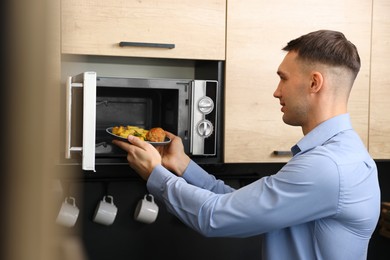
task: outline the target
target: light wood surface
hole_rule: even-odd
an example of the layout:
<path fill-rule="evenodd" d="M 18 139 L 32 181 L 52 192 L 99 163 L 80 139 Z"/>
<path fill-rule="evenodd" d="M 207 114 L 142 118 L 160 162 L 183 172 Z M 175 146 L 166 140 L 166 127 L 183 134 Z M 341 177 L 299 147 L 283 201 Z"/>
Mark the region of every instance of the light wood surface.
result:
<path fill-rule="evenodd" d="M 283 162 L 288 160 L 289 156 L 273 156 L 273 150 L 288 151 L 302 137 L 301 128 L 287 126 L 282 122 L 279 101 L 272 96 L 278 82 L 276 71 L 285 54 L 281 49 L 290 40 L 312 31 L 320 29 L 331 29 L 341 31 L 358 47 L 362 62 L 362 67 L 351 94 L 349 109 L 354 126 L 360 135 L 364 143 L 367 144 L 368 133 L 369 81 L 371 26 L 371 14 L 372 0 L 355 1 L 351 0 L 343 1 L 333 0 L 322 2 L 307 0 L 288 2 L 281 0 L 269 1 L 249 0 L 245 1 L 229 0 L 227 10 L 226 90 L 225 133 L 225 162 Z"/>
<path fill-rule="evenodd" d="M 225 37 L 226 1 L 220 0 L 211 1 L 205 0 L 194 1 L 190 0 L 146 0 L 140 1 L 130 0 L 126 1 L 120 0 L 103 1 L 99 0 L 62 0 L 62 54 L 80 54 L 141 57 L 175 58 L 221 60 L 225 60 Z M 118 43 L 122 41 L 156 43 L 175 44 L 175 49 L 165 49 L 145 47 L 119 47 Z"/>
<path fill-rule="evenodd" d="M 390 11 L 390 2 L 387 0 L 375 0 L 373 7 L 373 24 L 372 51 L 371 74 L 370 112 L 369 148 L 370 154 L 376 159 L 390 159 L 390 79 L 389 75 L 390 69 L 390 21 L 389 17 Z"/>

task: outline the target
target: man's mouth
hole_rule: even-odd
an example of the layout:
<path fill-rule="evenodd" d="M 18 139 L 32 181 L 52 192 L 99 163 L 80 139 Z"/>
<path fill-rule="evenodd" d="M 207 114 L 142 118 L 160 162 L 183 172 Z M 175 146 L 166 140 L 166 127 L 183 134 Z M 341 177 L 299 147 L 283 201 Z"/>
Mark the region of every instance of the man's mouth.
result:
<path fill-rule="evenodd" d="M 281 111 L 284 112 L 285 103 L 284 105 L 284 103 L 280 103 L 281 107 Z"/>

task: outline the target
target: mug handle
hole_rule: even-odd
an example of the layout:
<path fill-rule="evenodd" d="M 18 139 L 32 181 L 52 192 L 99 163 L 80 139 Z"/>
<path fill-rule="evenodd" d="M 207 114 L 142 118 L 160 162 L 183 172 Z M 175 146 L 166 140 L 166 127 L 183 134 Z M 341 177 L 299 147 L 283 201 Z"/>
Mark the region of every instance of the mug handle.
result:
<path fill-rule="evenodd" d="M 114 197 L 110 195 L 106 195 L 106 197 L 105 195 L 103 199 L 106 203 L 107 202 L 107 198 L 111 199 L 110 200 L 110 204 L 114 204 L 113 198 Z"/>
<path fill-rule="evenodd" d="M 150 200 L 153 204 L 154 202 L 154 196 L 151 194 L 146 194 L 144 197 L 145 200 L 148 200 L 148 196 L 149 197 L 152 199 Z"/>
<path fill-rule="evenodd" d="M 71 200 L 72 200 L 72 205 L 75 206 L 75 198 L 70 196 L 70 197 L 65 198 L 65 203 L 69 204 L 68 203 L 68 199 Z"/>

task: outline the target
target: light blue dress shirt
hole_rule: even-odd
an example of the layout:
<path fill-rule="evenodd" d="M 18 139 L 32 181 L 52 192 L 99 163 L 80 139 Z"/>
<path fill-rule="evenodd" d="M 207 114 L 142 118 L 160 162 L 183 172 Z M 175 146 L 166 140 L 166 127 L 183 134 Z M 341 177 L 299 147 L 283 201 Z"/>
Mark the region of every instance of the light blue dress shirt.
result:
<path fill-rule="evenodd" d="M 246 237 L 263 234 L 263 259 L 274 260 L 287 260 L 291 259 L 304 260 L 324 259 L 329 260 L 366 260 L 369 240 L 376 226 L 380 211 L 380 193 L 376 166 L 356 132 L 352 128 L 348 114 L 343 114 L 323 122 L 305 136 L 292 148 L 293 158 L 276 174 L 264 177 L 248 185 L 236 190 L 230 187 L 206 172 L 192 160 L 181 178 L 176 176 L 160 165 L 154 169 L 147 183 L 148 191 L 165 204 L 168 210 L 189 226 L 205 236 L 212 237 Z"/>

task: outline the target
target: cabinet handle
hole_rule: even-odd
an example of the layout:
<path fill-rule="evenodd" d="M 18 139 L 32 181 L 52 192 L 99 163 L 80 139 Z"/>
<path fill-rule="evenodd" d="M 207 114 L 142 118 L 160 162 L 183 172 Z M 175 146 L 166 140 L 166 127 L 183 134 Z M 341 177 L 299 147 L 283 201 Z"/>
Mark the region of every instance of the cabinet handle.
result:
<path fill-rule="evenodd" d="M 292 156 L 292 152 L 290 151 L 286 151 L 277 150 L 273 151 L 273 154 L 277 156 Z"/>
<path fill-rule="evenodd" d="M 144 47 L 161 48 L 171 49 L 175 48 L 175 44 L 156 43 L 152 43 L 138 42 L 127 42 L 123 41 L 119 43 L 119 46 L 122 47 L 130 46 L 133 47 Z"/>

